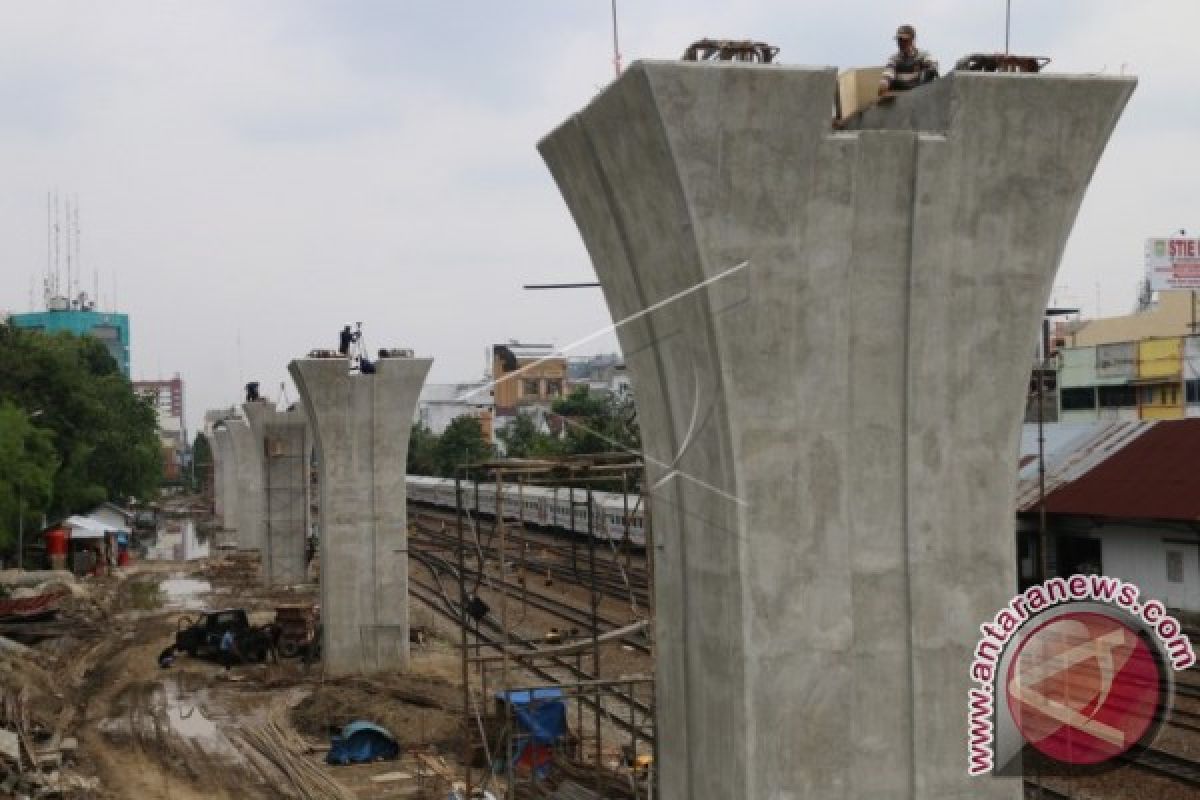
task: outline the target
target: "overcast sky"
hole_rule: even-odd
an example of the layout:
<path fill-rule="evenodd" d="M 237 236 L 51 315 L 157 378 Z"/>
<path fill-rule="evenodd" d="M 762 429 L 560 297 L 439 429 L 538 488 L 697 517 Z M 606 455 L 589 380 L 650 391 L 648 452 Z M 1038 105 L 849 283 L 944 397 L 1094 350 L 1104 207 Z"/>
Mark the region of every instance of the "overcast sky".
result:
<path fill-rule="evenodd" d="M 573 223 L 535 148 L 537 140 L 613 78 L 609 0 L 464 0 L 167 2 L 1 1 L 0 36 L 0 309 L 24 310 L 46 264 L 46 192 L 53 189 L 80 197 L 85 289 L 98 268 L 104 309 L 116 302 L 131 317 L 134 378 L 184 376 L 191 430 L 205 409 L 237 402 L 243 382 L 255 378 L 276 397 L 289 359 L 316 347 L 334 347 L 341 323 L 363 321 L 369 347 L 406 346 L 435 359 L 431 381 L 478 378 L 488 343 L 507 340 L 566 343 L 610 322 L 600 291 L 524 292 L 524 282 L 590 280 L 595 277 Z M 1085 200 L 1056 284 L 1055 301 L 1110 315 L 1129 310 L 1140 273 L 1143 238 L 1184 228 L 1200 236 L 1200 46 L 1200 2 L 1191 0 L 1013 0 L 1013 51 L 1054 57 L 1052 71 L 1135 73 L 1141 80 Z M 784 63 L 859 66 L 883 61 L 896 24 L 910 21 L 945 69 L 962 53 L 1003 49 L 1004 0 L 911 0 L 907 3 L 738 0 L 624 0 L 618 4 L 623 59 L 674 58 L 697 37 L 756 38 L 779 45 Z M 587 353 L 615 349 L 615 338 L 589 344 Z"/>

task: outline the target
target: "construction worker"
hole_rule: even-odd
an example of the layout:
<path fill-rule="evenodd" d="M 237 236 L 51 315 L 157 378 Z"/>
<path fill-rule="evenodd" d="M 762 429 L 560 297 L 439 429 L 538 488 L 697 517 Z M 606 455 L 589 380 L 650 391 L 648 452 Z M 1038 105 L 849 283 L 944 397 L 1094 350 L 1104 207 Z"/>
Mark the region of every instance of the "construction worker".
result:
<path fill-rule="evenodd" d="M 226 671 L 230 671 L 231 667 L 240 656 L 237 650 L 236 641 L 232 627 L 224 631 L 219 642 L 219 650 L 221 655 L 221 659 Z"/>
<path fill-rule="evenodd" d="M 339 335 L 339 342 L 338 353 L 344 356 L 348 356 L 352 344 L 356 342 L 361 335 L 361 332 L 352 331 L 350 325 L 346 324 Z"/>
<path fill-rule="evenodd" d="M 928 52 L 918 49 L 915 44 L 916 35 L 914 27 L 906 24 L 899 27 L 896 32 L 898 51 L 890 57 L 884 70 L 879 85 L 879 95 L 889 92 L 906 91 L 932 81 L 938 77 L 938 63 Z"/>

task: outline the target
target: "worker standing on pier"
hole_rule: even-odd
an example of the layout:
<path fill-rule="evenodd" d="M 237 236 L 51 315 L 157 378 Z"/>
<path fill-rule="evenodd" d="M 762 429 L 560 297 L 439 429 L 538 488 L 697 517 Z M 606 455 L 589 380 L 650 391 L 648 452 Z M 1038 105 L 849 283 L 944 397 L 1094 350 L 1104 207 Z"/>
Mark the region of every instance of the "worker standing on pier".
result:
<path fill-rule="evenodd" d="M 881 77 L 879 88 L 880 95 L 890 92 L 910 90 L 920 85 L 931 82 L 938 77 L 938 63 L 928 52 L 918 49 L 915 44 L 916 34 L 912 25 L 901 25 L 896 32 L 898 51 L 890 57 Z"/>

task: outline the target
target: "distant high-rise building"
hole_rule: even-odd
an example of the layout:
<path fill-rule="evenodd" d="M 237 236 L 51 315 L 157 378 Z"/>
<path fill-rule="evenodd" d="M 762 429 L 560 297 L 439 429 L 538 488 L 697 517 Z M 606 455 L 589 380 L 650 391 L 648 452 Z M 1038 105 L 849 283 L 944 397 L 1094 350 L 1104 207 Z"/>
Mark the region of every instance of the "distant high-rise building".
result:
<path fill-rule="evenodd" d="M 177 374 L 169 380 L 145 380 L 132 382 L 134 391 L 149 401 L 156 411 L 163 462 L 164 479 L 170 483 L 181 479 L 183 469 L 187 466 L 190 448 L 185 425 L 184 406 L 184 385 L 181 377 Z"/>
<path fill-rule="evenodd" d="M 125 377 L 130 377 L 130 343 L 128 315 L 114 312 L 101 312 L 89 309 L 69 308 L 13 314 L 8 319 L 14 327 L 51 333 L 64 331 L 83 336 L 91 336 L 103 343 Z"/>

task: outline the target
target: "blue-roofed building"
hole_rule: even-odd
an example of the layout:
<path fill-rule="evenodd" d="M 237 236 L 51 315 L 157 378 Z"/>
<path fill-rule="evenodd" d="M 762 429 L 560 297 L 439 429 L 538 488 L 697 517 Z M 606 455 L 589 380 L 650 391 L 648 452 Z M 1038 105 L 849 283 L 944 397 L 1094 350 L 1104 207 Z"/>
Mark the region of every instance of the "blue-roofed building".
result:
<path fill-rule="evenodd" d="M 123 375 L 130 378 L 130 334 L 128 314 L 78 309 L 65 309 L 11 314 L 8 322 L 15 327 L 52 333 L 64 331 L 79 335 L 91 336 L 101 341 L 115 360 Z"/>

